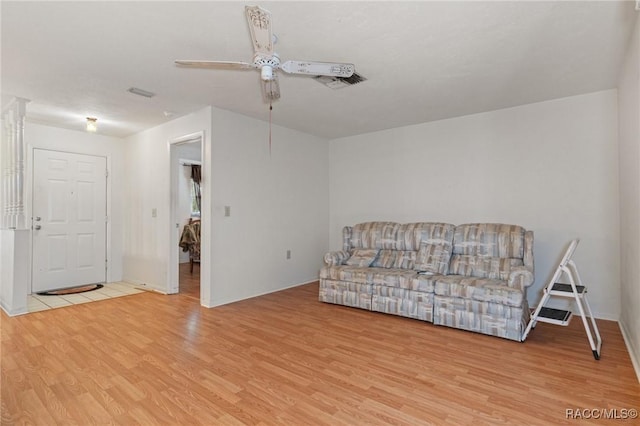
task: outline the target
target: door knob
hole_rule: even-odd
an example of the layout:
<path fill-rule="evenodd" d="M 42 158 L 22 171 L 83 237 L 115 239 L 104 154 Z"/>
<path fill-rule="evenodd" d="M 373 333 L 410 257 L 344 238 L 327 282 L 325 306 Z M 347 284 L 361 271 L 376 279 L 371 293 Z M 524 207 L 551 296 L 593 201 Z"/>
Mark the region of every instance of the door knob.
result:
<path fill-rule="evenodd" d="M 36 230 L 40 230 L 41 228 L 41 226 L 39 225 L 35 225 L 34 228 Z"/>
<path fill-rule="evenodd" d="M 41 217 L 37 216 L 33 219 L 36 221 L 40 221 L 41 219 Z"/>

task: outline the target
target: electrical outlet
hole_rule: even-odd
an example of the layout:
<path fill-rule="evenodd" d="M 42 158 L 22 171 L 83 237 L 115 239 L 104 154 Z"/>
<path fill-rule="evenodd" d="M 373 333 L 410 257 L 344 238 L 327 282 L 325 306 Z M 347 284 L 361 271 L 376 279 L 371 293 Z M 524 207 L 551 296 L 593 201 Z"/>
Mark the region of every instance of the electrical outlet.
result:
<path fill-rule="evenodd" d="M 291 250 L 287 250 L 286 255 L 286 259 L 291 259 Z"/>
<path fill-rule="evenodd" d="M 153 218 L 157 217 L 157 208 L 153 208 L 151 214 L 151 215 Z"/>
<path fill-rule="evenodd" d="M 225 214 L 224 212 L 225 217 L 230 217 L 230 206 L 225 206 L 224 209 Z"/>

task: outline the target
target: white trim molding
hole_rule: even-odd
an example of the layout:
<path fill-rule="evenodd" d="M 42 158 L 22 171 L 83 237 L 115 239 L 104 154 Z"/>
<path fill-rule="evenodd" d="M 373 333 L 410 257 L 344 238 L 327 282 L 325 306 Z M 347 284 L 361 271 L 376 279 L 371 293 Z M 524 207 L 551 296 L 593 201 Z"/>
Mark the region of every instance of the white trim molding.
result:
<path fill-rule="evenodd" d="M 27 99 L 19 98 L 14 98 L 3 112 L 2 117 L 4 124 L 2 143 L 0 148 L 2 189 L 1 205 L 2 217 L 1 229 L 26 229 L 25 202 L 25 153 L 24 132 Z"/>

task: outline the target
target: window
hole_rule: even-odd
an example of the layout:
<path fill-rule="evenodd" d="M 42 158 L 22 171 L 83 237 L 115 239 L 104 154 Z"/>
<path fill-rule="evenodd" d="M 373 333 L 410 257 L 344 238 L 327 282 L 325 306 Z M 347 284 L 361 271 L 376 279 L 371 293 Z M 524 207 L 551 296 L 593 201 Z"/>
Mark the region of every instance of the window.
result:
<path fill-rule="evenodd" d="M 191 207 L 191 216 L 194 217 L 200 217 L 200 213 L 201 214 L 197 195 L 196 194 L 196 184 L 193 179 L 190 179 L 190 183 L 191 183 L 190 187 Z"/>

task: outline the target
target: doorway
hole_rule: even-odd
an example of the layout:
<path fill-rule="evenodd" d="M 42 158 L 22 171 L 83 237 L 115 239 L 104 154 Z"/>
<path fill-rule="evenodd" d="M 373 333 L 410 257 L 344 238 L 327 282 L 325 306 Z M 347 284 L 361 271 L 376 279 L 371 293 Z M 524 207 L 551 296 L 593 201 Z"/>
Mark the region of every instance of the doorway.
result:
<path fill-rule="evenodd" d="M 39 149 L 33 150 L 32 233 L 32 292 L 40 292 L 89 284 L 106 282 L 107 262 L 106 248 L 107 224 L 107 206 L 106 202 L 107 178 L 107 165 L 105 157 Z"/>
<path fill-rule="evenodd" d="M 177 293 L 201 300 L 200 247 L 200 225 L 203 188 L 201 179 L 202 173 L 202 134 L 195 134 L 183 137 L 170 143 L 171 161 L 171 204 L 172 208 L 170 224 L 171 228 L 170 279 L 170 293 Z"/>

